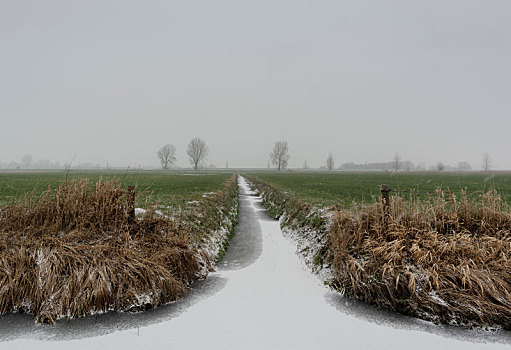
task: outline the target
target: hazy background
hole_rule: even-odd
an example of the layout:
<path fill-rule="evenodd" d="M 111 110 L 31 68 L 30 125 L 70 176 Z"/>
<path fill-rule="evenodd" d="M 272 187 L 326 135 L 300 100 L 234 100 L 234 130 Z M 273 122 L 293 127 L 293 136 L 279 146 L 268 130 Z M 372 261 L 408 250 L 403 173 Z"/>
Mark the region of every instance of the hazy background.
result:
<path fill-rule="evenodd" d="M 323 165 L 330 150 L 334 154 L 336 166 L 346 162 L 375 162 L 391 160 L 395 152 L 418 164 L 469 162 L 473 168 L 480 168 L 483 151 L 491 154 L 495 169 L 511 169 L 510 145 L 511 109 L 511 1 L 473 0 L 291 1 L 4 1 L 0 1 L 0 162 L 19 161 L 24 154 L 53 161 L 91 162 L 111 166 L 159 166 L 155 151 L 166 142 L 176 145 L 179 165 L 188 166 L 185 148 L 191 137 L 203 137 L 210 149 L 209 162 L 223 168 L 228 159 L 230 167 L 265 167 L 274 141 L 287 140 L 290 147 L 290 167 L 301 167 L 306 159 L 311 167 Z"/>

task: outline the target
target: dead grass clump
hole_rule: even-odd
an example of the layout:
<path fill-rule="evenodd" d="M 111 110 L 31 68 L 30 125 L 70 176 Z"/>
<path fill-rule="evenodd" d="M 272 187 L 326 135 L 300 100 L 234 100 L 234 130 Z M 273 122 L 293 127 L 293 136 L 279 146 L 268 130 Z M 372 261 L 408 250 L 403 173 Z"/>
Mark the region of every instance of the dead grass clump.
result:
<path fill-rule="evenodd" d="M 353 211 L 340 211 L 336 213 L 330 232 L 329 245 L 336 279 L 335 286 L 346 294 L 384 308 L 441 323 L 455 323 L 467 325 L 511 327 L 511 213 L 495 192 L 486 193 L 475 199 L 470 200 L 464 195 L 459 198 L 438 190 L 433 199 L 424 201 L 415 199 L 405 200 L 400 197 L 393 197 L 388 213 L 384 212 L 383 204 L 378 203 Z"/>
<path fill-rule="evenodd" d="M 58 186 L 54 192 L 49 188 L 39 196 L 28 195 L 14 204 L 2 209 L 1 215 L 3 231 L 16 231 L 20 230 L 35 237 L 41 234 L 46 235 L 50 233 L 67 232 L 75 230 L 93 233 L 115 230 L 127 227 L 128 223 L 128 203 L 127 194 L 116 181 L 97 182 L 92 188 L 87 180 L 77 180 Z"/>
<path fill-rule="evenodd" d="M 61 185 L 54 192 L 49 189 L 36 199 L 27 198 L 0 211 L 0 313 L 23 312 L 34 314 L 39 322 L 53 323 L 60 317 L 80 317 L 90 313 L 117 310 L 143 309 L 174 300 L 184 293 L 186 285 L 197 278 L 198 265 L 196 248 L 191 248 L 184 232 L 177 230 L 172 220 L 153 215 L 151 210 L 142 219 L 134 220 L 130 217 L 127 195 L 116 181 L 99 182 L 92 187 L 85 179 Z"/>

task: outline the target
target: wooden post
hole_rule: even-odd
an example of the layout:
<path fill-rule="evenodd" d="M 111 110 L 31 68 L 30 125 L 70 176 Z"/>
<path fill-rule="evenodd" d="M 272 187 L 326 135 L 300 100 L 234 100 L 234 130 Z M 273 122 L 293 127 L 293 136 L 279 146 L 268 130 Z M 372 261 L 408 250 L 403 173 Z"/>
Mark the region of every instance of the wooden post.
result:
<path fill-rule="evenodd" d="M 382 202 L 385 215 L 387 215 L 389 214 L 390 204 L 390 189 L 388 185 L 386 184 L 382 184 L 380 188 Z"/>
<path fill-rule="evenodd" d="M 135 186 L 128 186 L 127 194 L 128 208 L 128 215 L 130 223 L 135 221 Z"/>

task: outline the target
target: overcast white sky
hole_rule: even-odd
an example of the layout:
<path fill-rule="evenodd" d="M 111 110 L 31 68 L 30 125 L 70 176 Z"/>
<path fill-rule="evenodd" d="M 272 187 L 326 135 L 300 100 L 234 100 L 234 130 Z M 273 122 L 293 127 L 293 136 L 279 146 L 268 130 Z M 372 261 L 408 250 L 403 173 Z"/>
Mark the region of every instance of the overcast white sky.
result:
<path fill-rule="evenodd" d="M 210 147 L 209 162 L 223 167 L 227 159 L 231 167 L 265 167 L 274 141 L 287 139 L 291 151 L 290 167 L 301 167 L 305 159 L 312 166 L 322 165 L 331 150 L 337 163 L 387 161 L 398 151 L 404 159 L 426 163 L 467 161 L 479 169 L 483 151 L 491 154 L 496 169 L 511 169 L 511 0 L 458 0 L 246 1 L 49 1 L 0 1 L 0 7 L 0 162 L 19 160 L 25 153 L 33 154 L 34 158 L 65 162 L 76 156 L 75 163 L 91 162 L 121 166 L 157 166 L 156 150 L 165 143 L 177 145 L 179 165 L 189 165 L 184 151 L 190 138 L 202 137 Z"/>

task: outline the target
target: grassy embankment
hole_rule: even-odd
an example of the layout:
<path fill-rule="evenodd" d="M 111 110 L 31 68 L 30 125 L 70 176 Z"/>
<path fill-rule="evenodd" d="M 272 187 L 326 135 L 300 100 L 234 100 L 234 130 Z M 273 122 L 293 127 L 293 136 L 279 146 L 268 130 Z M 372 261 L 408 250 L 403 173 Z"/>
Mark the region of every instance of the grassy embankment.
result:
<path fill-rule="evenodd" d="M 361 180 L 356 180 L 357 174 L 328 174 L 324 175 L 302 174 L 252 174 L 249 178 L 263 194 L 264 202 L 276 216 L 283 214 L 282 226 L 305 232 L 319 232 L 323 246 L 316 250 L 314 264 L 331 266 L 333 278 L 330 282 L 332 286 L 347 295 L 387 309 L 440 323 L 451 323 L 472 326 L 490 326 L 511 328 L 511 215 L 508 200 L 510 176 L 502 174 L 492 178 L 498 191 L 492 191 L 484 180 L 488 176 L 481 174 L 458 175 L 418 174 L 397 174 L 399 184 L 419 183 L 422 190 L 428 190 L 455 178 L 459 188 L 467 187 L 467 194 L 437 190 L 420 196 L 394 196 L 387 212 L 377 198 L 362 205 L 358 203 L 343 206 L 343 200 L 333 201 L 328 189 L 337 186 L 350 193 L 357 193 L 360 187 L 350 188 L 350 183 L 361 183 L 374 178 L 374 183 L 366 188 L 369 192 L 383 182 L 392 183 L 382 174 L 361 174 Z M 335 204 L 328 213 L 314 208 L 322 204 Z M 316 185 L 307 186 L 307 178 Z M 422 185 L 425 178 L 430 189 Z M 330 181 L 320 183 L 325 178 Z"/>
<path fill-rule="evenodd" d="M 188 285 L 195 280 L 205 276 L 216 258 L 222 255 L 236 223 L 238 204 L 236 179 L 232 174 L 193 176 L 158 175 L 144 174 L 144 184 L 153 183 L 136 203 L 145 203 L 147 212 L 133 220 L 128 196 L 119 179 L 95 181 L 101 174 L 89 174 L 90 180 L 79 177 L 37 195 L 38 190 L 32 190 L 31 195 L 4 206 L 0 211 L 0 313 L 25 312 L 35 315 L 37 321 L 51 323 L 60 318 L 81 317 L 88 314 L 113 310 L 121 311 L 145 309 L 174 300 L 184 294 Z M 171 198 L 175 201 L 162 201 L 166 206 L 174 204 L 186 205 L 178 211 L 169 208 L 168 215 L 159 215 L 149 201 L 148 190 L 161 194 L 158 198 Z M 2 182 L 0 187 L 14 189 L 29 185 L 33 175 L 43 184 L 42 174 L 30 174 L 11 183 Z M 171 188 L 179 188 L 172 198 L 166 191 Z M 54 179 L 61 174 L 44 174 Z M 183 192 L 183 187 L 189 188 L 188 197 Z"/>

